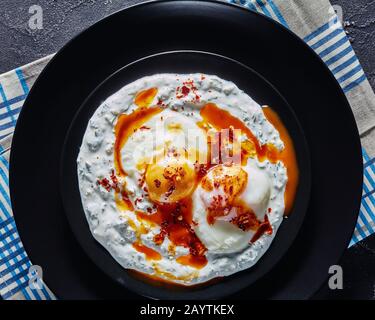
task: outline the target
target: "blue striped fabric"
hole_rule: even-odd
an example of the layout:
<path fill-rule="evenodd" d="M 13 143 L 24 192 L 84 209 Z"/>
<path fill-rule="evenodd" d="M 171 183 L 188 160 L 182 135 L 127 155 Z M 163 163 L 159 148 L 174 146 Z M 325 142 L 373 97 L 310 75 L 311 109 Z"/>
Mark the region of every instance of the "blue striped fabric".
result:
<path fill-rule="evenodd" d="M 288 27 L 288 25 L 286 21 L 281 12 L 273 0 L 250 0 L 252 1 L 246 0 L 227 0 L 228 2 L 236 4 L 239 4 L 249 9 L 263 14 L 277 21 L 282 24 L 286 27 Z"/>
<path fill-rule="evenodd" d="M 334 16 L 331 20 L 318 28 L 310 34 L 306 36 L 303 40 L 312 47 L 327 65 L 333 73 L 346 94 L 361 83 L 367 79 L 346 34 L 337 16 Z M 230 0 L 228 2 L 240 4 L 247 8 L 263 14 L 275 20 L 289 28 L 287 23 L 280 10 L 272 0 Z"/>
<path fill-rule="evenodd" d="M 368 156 L 365 150 L 363 150 L 364 172 L 364 179 L 362 199 L 359 217 L 355 231 L 352 239 L 350 245 L 352 245 L 372 234 L 375 233 L 375 158 L 371 159 Z"/>
<path fill-rule="evenodd" d="M 11 298 L 17 293 L 22 292 L 25 298 L 40 300 L 53 299 L 53 296 L 44 285 L 39 289 L 31 289 L 29 286 L 30 274 L 29 270 L 32 265 L 24 249 L 19 237 L 13 217 L 9 192 L 9 181 L 8 177 L 9 163 L 9 149 L 4 149 L 1 145 L 0 149 L 0 294 L 4 300 Z M 0 139 L 7 137 L 13 132 L 20 111 L 23 103 L 29 91 L 29 87 L 21 69 L 17 69 L 13 72 L 8 74 L 7 81 L 3 84 L 0 79 Z M 2 146 L 4 140 L 0 140 Z M 6 84 L 11 82 L 11 86 Z"/>
<path fill-rule="evenodd" d="M 337 16 L 335 16 L 328 22 L 304 38 L 305 42 L 309 44 L 319 55 L 327 65 L 335 76 L 345 93 L 348 92 L 366 80 L 366 77 L 346 34 Z"/>
<path fill-rule="evenodd" d="M 46 58 L 29 66 L 19 68 L 4 75 L 0 76 L 0 294 L 4 299 L 17 298 L 33 299 L 37 300 L 56 299 L 44 284 L 41 289 L 32 289 L 29 285 L 31 264 L 21 243 L 14 221 L 10 203 L 8 173 L 9 167 L 9 150 L 11 137 L 22 105 L 36 76 L 50 59 Z M 336 15 L 328 22 L 320 26 L 304 37 L 304 41 L 312 47 L 328 66 L 342 87 L 343 91 L 347 94 L 367 79 L 343 29 Z M 370 158 L 363 148 L 364 174 L 364 180 L 362 201 L 358 221 L 350 245 L 354 244 L 375 232 L 375 158 Z M 227 0 L 230 2 L 240 4 L 247 8 L 261 13 L 275 20 L 289 28 L 286 17 L 287 0 L 283 2 L 276 0 Z M 29 75 L 25 76 L 26 71 L 32 71 Z"/>

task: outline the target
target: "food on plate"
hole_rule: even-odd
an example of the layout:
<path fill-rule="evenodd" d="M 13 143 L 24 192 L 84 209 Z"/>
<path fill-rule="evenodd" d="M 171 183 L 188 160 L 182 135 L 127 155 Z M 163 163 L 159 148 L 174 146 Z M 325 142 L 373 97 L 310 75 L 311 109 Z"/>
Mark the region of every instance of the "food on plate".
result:
<path fill-rule="evenodd" d="M 154 279 L 185 285 L 194 285 L 238 272 L 253 266 L 269 248 L 284 217 L 292 208 L 298 182 L 298 168 L 292 140 L 276 113 L 269 107 L 262 107 L 233 83 L 212 75 L 198 74 L 158 74 L 142 78 L 125 86 L 102 103 L 91 118 L 85 133 L 77 161 L 79 186 L 83 207 L 92 235 L 112 256 L 124 268 L 134 270 Z"/>

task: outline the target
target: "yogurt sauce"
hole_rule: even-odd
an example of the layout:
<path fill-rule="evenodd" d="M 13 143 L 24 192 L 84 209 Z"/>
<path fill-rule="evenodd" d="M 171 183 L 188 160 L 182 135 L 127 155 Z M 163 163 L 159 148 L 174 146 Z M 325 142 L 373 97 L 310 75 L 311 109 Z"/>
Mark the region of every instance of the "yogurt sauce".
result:
<path fill-rule="evenodd" d="M 267 174 L 272 184 L 268 206 L 268 218 L 273 230 L 272 235 L 264 234 L 254 243 L 248 245 L 238 252 L 227 254 L 206 253 L 207 263 L 205 267 L 198 269 L 176 262 L 177 257 L 189 254 L 189 249 L 177 245 L 171 252 L 171 243 L 167 237 L 160 246 L 156 245 L 153 239 L 160 231 L 160 226 L 151 226 L 139 220 L 134 212 L 127 210 L 121 211 L 116 204 L 116 195 L 114 190 L 107 191 L 96 181 L 108 177 L 113 173 L 114 164 L 115 124 L 120 114 L 130 114 L 139 107 L 135 103 L 136 94 L 148 88 L 158 88 L 157 93 L 150 104 L 154 105 L 162 103 L 164 108 L 179 112 L 195 122 L 202 121 L 199 111 L 206 103 L 214 103 L 245 123 L 261 144 L 272 144 L 279 150 L 284 149 L 284 144 L 274 126 L 268 121 L 259 105 L 233 83 L 213 75 L 191 74 L 158 74 L 145 77 L 127 85 L 104 101 L 97 109 L 88 124 L 82 143 L 77 161 L 79 189 L 86 218 L 93 236 L 112 256 L 124 268 L 131 269 L 181 284 L 190 285 L 204 282 L 217 277 L 227 276 L 253 266 L 268 249 L 282 221 L 285 208 L 284 195 L 288 178 L 286 168 L 282 162 L 272 163 L 267 160 L 260 162 L 256 159 L 248 159 L 248 164 L 256 167 Z M 133 244 L 139 242 L 160 254 L 156 259 L 150 259 L 143 253 L 135 249 Z M 127 181 L 131 202 L 142 193 L 131 181 Z M 186 82 L 194 84 L 194 90 L 181 90 Z M 199 203 L 194 206 L 194 214 L 205 210 Z M 141 206 L 139 210 L 146 209 Z"/>

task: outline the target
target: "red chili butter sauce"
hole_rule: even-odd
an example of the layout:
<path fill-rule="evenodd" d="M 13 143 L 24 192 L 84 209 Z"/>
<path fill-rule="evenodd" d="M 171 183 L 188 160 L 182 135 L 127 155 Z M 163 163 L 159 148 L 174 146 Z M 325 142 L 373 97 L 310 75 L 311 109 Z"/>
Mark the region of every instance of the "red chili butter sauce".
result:
<path fill-rule="evenodd" d="M 207 265 L 207 258 L 204 256 L 197 256 L 190 254 L 187 255 L 178 257 L 176 260 L 179 263 L 183 265 L 187 265 L 193 267 L 197 269 L 200 269 Z"/>
<path fill-rule="evenodd" d="M 114 189 L 115 195 L 115 201 L 117 206 L 122 210 L 133 210 L 133 205 L 128 196 L 126 192 L 122 190 L 118 180 L 114 172 L 114 170 L 113 169 L 111 174 L 110 179 L 105 178 L 98 180 L 97 179 L 97 184 L 102 186 L 104 188 L 109 192 Z"/>
<path fill-rule="evenodd" d="M 263 111 L 267 119 L 278 131 L 281 139 L 284 143 L 285 149 L 278 153 L 278 160 L 282 161 L 287 169 L 288 181 L 286 186 L 285 197 L 285 215 L 288 215 L 292 210 L 295 198 L 299 180 L 299 171 L 298 164 L 293 141 L 290 136 L 288 131 L 275 111 L 268 107 L 263 107 Z"/>
<path fill-rule="evenodd" d="M 162 256 L 155 250 L 144 245 L 141 241 L 141 236 L 142 234 L 146 234 L 150 231 L 142 224 L 138 228 L 137 226 L 132 219 L 127 219 L 127 221 L 130 227 L 135 231 L 136 237 L 137 240 L 132 244 L 133 248 L 139 252 L 143 253 L 145 256 L 146 260 L 161 260 Z"/>
<path fill-rule="evenodd" d="M 255 149 L 259 161 L 264 161 L 262 160 L 268 159 L 272 162 L 277 162 L 277 154 L 278 152 L 274 145 L 269 144 L 265 145 L 261 145 L 257 138 L 245 124 L 239 119 L 233 116 L 227 111 L 219 108 L 216 104 L 208 103 L 201 110 L 201 115 L 204 121 L 208 123 L 216 129 L 219 130 L 232 128 L 241 130 L 241 132 L 245 133 L 248 139 L 252 144 Z"/>
<path fill-rule="evenodd" d="M 274 232 L 270 223 L 267 215 L 265 215 L 265 217 L 264 222 L 262 222 L 255 233 L 250 241 L 252 243 L 256 242 L 263 234 L 267 234 L 270 235 Z"/>
<path fill-rule="evenodd" d="M 156 88 L 152 88 L 148 89 L 138 92 L 135 97 L 135 104 L 140 108 L 145 108 L 149 107 L 152 103 L 158 92 L 158 89 Z"/>
<path fill-rule="evenodd" d="M 190 198 L 175 203 L 169 204 L 154 203 L 158 212 L 152 215 L 137 211 L 138 219 L 154 223 L 161 227 L 161 232 L 156 236 L 154 240 L 157 245 L 162 245 L 166 235 L 174 246 L 183 246 L 189 249 L 189 255 L 183 257 L 177 258 L 177 262 L 182 264 L 191 266 L 197 269 L 203 268 L 207 264 L 207 260 L 205 256 L 206 249 L 194 232 L 191 226 L 192 222 L 192 202 Z M 119 176 L 126 176 L 126 172 L 122 169 L 121 150 L 131 135 L 137 130 L 143 128 L 145 123 L 155 115 L 164 110 L 158 106 L 150 106 L 157 93 L 157 88 L 151 88 L 138 93 L 135 98 L 135 102 L 139 108 L 134 111 L 130 114 L 123 114 L 119 116 L 115 128 L 114 162 L 116 171 Z M 160 254 L 154 250 L 145 246 L 139 241 L 132 245 L 138 251 L 144 253 L 147 259 L 152 260 L 157 260 L 161 259 Z"/>
<path fill-rule="evenodd" d="M 145 254 L 146 260 L 161 260 L 162 258 L 162 257 L 159 252 L 156 251 L 144 245 L 140 242 L 136 241 L 138 242 L 134 242 L 132 245 L 137 251 L 142 253 Z"/>
<path fill-rule="evenodd" d="M 142 212 L 137 212 L 138 219 L 159 225 L 161 229 L 159 234 L 154 237 L 154 244 L 161 245 L 166 237 L 169 239 L 174 246 L 182 246 L 189 249 L 190 254 L 188 256 L 177 258 L 176 261 L 181 264 L 188 265 L 197 269 L 201 269 L 207 264 L 207 260 L 205 254 L 207 250 L 197 236 L 192 228 L 192 198 L 187 198 L 175 203 L 162 204 L 160 203 L 155 203 L 158 212 L 150 215 Z"/>
<path fill-rule="evenodd" d="M 142 127 L 145 123 L 155 115 L 161 112 L 163 109 L 159 107 L 141 107 L 129 114 L 121 114 L 118 118 L 115 128 L 115 138 L 116 136 L 114 147 L 114 162 L 116 173 L 120 176 L 127 176 L 122 166 L 121 155 L 121 150 L 127 141 L 130 136 L 138 129 Z"/>
<path fill-rule="evenodd" d="M 118 117 L 117 122 L 115 128 L 115 134 L 114 157 L 114 161 L 116 172 L 119 176 L 125 176 L 126 174 L 122 167 L 121 156 L 121 150 L 127 141 L 130 136 L 138 129 L 142 128 L 143 124 L 145 123 L 155 115 L 161 112 L 162 108 L 158 106 L 154 107 L 150 107 L 154 99 L 157 94 L 158 90 L 157 88 L 152 88 L 141 91 L 136 94 L 134 102 L 139 108 L 129 114 L 122 114 Z"/>

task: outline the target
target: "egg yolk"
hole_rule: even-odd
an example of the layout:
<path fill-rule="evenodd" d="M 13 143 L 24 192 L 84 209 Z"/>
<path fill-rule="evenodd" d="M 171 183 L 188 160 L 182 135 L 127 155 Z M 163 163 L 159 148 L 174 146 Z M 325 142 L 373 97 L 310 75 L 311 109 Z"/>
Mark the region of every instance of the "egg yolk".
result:
<path fill-rule="evenodd" d="M 218 165 L 212 169 L 202 181 L 201 185 L 204 191 L 203 196 L 203 200 L 206 204 L 207 208 L 207 222 L 211 225 L 215 223 L 216 219 L 224 219 L 226 221 L 234 222 L 244 212 L 248 217 L 248 211 L 250 216 L 255 216 L 238 198 L 238 197 L 244 190 L 247 184 L 248 178 L 247 172 L 243 170 L 240 166 L 232 166 Z"/>
<path fill-rule="evenodd" d="M 248 177 L 246 172 L 239 166 L 235 165 L 229 166 L 221 165 L 217 165 L 212 169 L 206 177 L 204 177 L 201 183 L 203 189 L 207 191 L 211 191 L 214 189 L 222 188 L 227 199 L 231 204 L 237 196 L 242 193 L 247 183 Z"/>
<path fill-rule="evenodd" d="M 145 176 L 145 180 L 148 190 L 150 199 L 160 203 L 171 203 L 179 201 L 189 196 L 194 191 L 196 183 L 196 173 L 194 167 L 187 159 L 171 157 L 168 156 L 156 163 L 148 166 Z"/>

